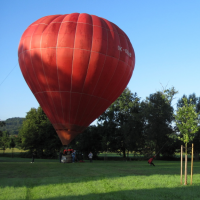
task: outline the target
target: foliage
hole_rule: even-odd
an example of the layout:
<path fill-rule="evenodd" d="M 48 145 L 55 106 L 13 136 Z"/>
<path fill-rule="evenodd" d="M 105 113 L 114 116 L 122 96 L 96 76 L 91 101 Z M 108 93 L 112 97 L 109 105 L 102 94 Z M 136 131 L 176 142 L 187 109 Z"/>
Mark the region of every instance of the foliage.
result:
<path fill-rule="evenodd" d="M 81 152 L 81 154 L 84 154 L 84 158 L 87 159 L 90 151 L 93 153 L 94 159 L 96 158 L 99 152 L 100 150 L 101 152 L 101 144 L 102 136 L 99 128 L 93 125 L 92 125 L 88 127 L 84 132 L 80 134 L 71 142 L 70 147 L 72 147 L 74 149 L 78 150 L 78 152 Z"/>
<path fill-rule="evenodd" d="M 199 118 L 200 110 L 200 97 L 196 97 L 195 93 L 194 92 L 193 94 L 191 94 L 187 97 L 186 95 L 182 95 L 184 96 L 178 100 L 177 107 L 179 108 L 184 106 L 184 102 L 183 99 L 186 98 L 187 98 L 187 103 L 190 104 L 194 105 L 195 106 L 195 110 L 198 115 Z M 198 129 L 198 131 L 193 135 L 194 137 L 192 141 L 190 142 L 194 144 L 194 148 L 195 158 L 197 160 L 199 160 L 200 144 L 199 146 L 200 140 L 200 129 Z"/>
<path fill-rule="evenodd" d="M 151 153 L 156 152 L 154 153 L 159 155 L 160 151 L 159 151 L 167 141 L 171 141 L 169 139 L 169 135 L 173 133 L 173 130 L 171 124 L 173 120 L 173 108 L 161 92 L 157 92 L 153 94 L 152 94 L 144 101 L 143 101 L 141 105 L 143 110 L 143 114 L 145 121 L 145 127 L 144 131 L 145 137 L 145 147 L 146 145 L 148 151 Z"/>
<path fill-rule="evenodd" d="M 20 129 L 19 136 L 21 144 L 20 143 L 21 148 L 25 150 L 29 150 L 31 152 L 36 151 L 38 157 L 45 157 L 43 156 L 49 157 L 56 156 L 57 152 L 60 150 L 61 144 L 56 132 L 48 119 L 46 115 L 43 111 L 41 107 L 37 108 L 39 109 L 33 109 L 33 108 L 27 113 L 26 118 L 23 122 L 22 128 Z"/>
<path fill-rule="evenodd" d="M 7 124 L 3 121 L 0 121 L 0 127 L 2 127 L 6 125 Z"/>
<path fill-rule="evenodd" d="M 82 133 L 75 138 L 70 144 L 70 148 L 76 149 L 87 157 L 88 153 L 92 151 L 94 155 L 94 159 L 100 152 L 116 152 L 124 157 L 126 157 L 129 152 L 139 153 L 143 155 L 152 156 L 152 154 L 161 154 L 164 156 L 172 156 L 176 150 L 180 148 L 180 142 L 178 138 L 177 132 L 178 128 L 172 126 L 174 120 L 172 102 L 177 91 L 176 91 L 174 87 L 148 95 L 150 96 L 145 100 L 141 101 L 137 94 L 133 94 L 127 87 L 120 96 L 97 120 L 97 125 L 90 126 Z M 61 143 L 53 127 L 40 107 L 37 109 L 31 109 L 27 114 L 19 133 L 18 137 L 13 137 L 13 141 L 9 140 L 4 146 L 5 149 L 12 144 L 30 152 L 37 151 L 37 157 L 55 157 L 57 152 L 61 149 Z M 198 98 L 192 93 L 192 99 L 191 103 L 196 106 L 196 112 L 200 107 L 200 98 Z M 200 141 L 200 131 L 197 131 L 193 136 L 196 149 Z M 178 106 L 183 105 L 183 101 L 178 100 Z M 1 142 L 2 133 L 0 139 Z"/>
<path fill-rule="evenodd" d="M 104 141 L 106 137 L 107 143 L 107 148 L 111 150 L 112 151 L 118 151 L 118 152 L 123 154 L 123 157 L 126 157 L 126 151 L 131 149 L 132 151 L 134 146 L 136 146 L 136 143 L 134 135 L 134 129 L 139 129 L 138 125 L 142 125 L 142 123 L 138 123 L 139 121 L 139 114 L 138 116 L 139 108 L 139 102 L 140 100 L 136 93 L 134 94 L 127 88 L 126 88 L 116 101 L 98 118 L 98 123 L 105 128 L 104 131 Z M 138 135 L 141 132 L 137 131 Z M 128 140 L 128 136 L 130 136 L 129 138 Z"/>
<path fill-rule="evenodd" d="M 0 120 L 0 129 L 1 127 L 2 127 L 6 125 L 5 122 L 1 121 Z M 1 130 L 1 128 L 0 130 L 0 136 L 1 138 L 3 134 Z"/>
<path fill-rule="evenodd" d="M 0 122 L 0 131 L 7 131 L 11 134 L 9 135 L 18 135 L 19 130 L 22 125 L 22 124 L 24 120 L 24 118 L 14 117 L 15 118 L 10 118 L 2 122 Z M 4 126 L 1 125 L 4 124 Z"/>
<path fill-rule="evenodd" d="M 9 132 L 7 131 L 3 131 L 0 138 L 0 149 L 1 147 L 3 151 L 5 151 L 9 144 Z"/>
<path fill-rule="evenodd" d="M 177 126 L 180 132 L 180 136 L 177 138 L 185 143 L 185 164 L 187 167 L 187 144 L 194 139 L 194 135 L 198 130 L 198 114 L 196 111 L 196 105 L 192 104 L 192 98 L 188 104 L 187 98 L 183 98 L 183 103 L 184 103 L 183 107 L 179 107 L 177 111 L 176 110 L 175 121 Z M 187 170 L 185 170 L 185 180 L 184 184 L 187 185 Z"/>
<path fill-rule="evenodd" d="M 168 89 L 164 88 L 163 89 L 161 92 L 158 93 L 161 93 L 162 97 L 166 100 L 167 103 L 171 105 L 174 98 L 174 96 L 179 92 L 173 87 Z"/>
<path fill-rule="evenodd" d="M 179 107 L 175 115 L 173 116 L 175 116 L 176 124 L 180 132 L 179 140 L 183 141 L 185 144 L 189 143 L 189 141 L 193 140 L 194 136 L 194 135 L 198 130 L 198 114 L 196 111 L 196 107 L 195 105 L 191 103 L 192 101 L 191 99 L 189 104 L 187 98 L 183 98 L 184 105 L 183 107 Z"/>

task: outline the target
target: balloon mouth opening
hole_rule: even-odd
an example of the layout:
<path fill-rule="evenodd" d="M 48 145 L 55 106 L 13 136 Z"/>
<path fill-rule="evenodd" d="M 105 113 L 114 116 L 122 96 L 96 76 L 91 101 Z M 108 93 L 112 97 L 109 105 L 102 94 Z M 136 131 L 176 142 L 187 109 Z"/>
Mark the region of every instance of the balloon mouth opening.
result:
<path fill-rule="evenodd" d="M 72 140 L 78 135 L 84 131 L 87 127 L 83 126 L 73 125 L 69 125 L 53 124 L 54 127 L 61 141 L 62 145 L 66 146 L 69 145 Z"/>

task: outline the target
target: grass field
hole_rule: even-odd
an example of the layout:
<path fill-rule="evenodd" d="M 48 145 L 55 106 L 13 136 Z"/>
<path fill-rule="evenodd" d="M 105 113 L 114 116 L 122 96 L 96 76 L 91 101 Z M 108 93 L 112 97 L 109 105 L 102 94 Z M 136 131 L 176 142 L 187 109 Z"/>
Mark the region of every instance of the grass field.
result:
<path fill-rule="evenodd" d="M 78 199 L 97 200 L 95 199 L 123 200 L 132 199 L 141 200 L 145 199 L 162 200 L 170 199 L 168 200 L 180 200 L 184 199 L 191 200 L 200 200 L 200 162 L 194 162 L 194 168 L 193 183 L 190 187 L 190 177 L 188 174 L 188 186 L 180 185 L 180 162 L 155 161 L 154 163 L 157 167 L 149 166 L 146 161 L 131 161 L 127 162 L 123 161 L 95 161 L 90 164 L 88 160 L 84 163 L 59 163 L 58 160 L 51 160 L 35 159 L 35 163 L 30 163 L 31 160 L 26 158 L 14 158 L 0 157 L 0 199 L 36 199 L 55 200 L 68 199 L 73 200 Z M 188 163 L 188 173 L 190 170 L 190 163 Z"/>

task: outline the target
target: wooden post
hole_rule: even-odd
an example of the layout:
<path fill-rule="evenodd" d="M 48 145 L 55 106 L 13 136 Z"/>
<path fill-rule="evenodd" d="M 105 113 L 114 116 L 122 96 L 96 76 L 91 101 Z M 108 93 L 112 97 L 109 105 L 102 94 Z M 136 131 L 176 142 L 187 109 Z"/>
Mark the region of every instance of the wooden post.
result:
<path fill-rule="evenodd" d="M 193 171 L 193 156 L 194 148 L 194 144 L 192 142 L 192 149 L 191 162 L 191 179 L 190 184 L 192 185 Z"/>
<path fill-rule="evenodd" d="M 187 144 L 186 142 L 185 149 L 185 180 L 184 185 L 187 185 Z"/>
<path fill-rule="evenodd" d="M 183 145 L 181 145 L 181 178 L 180 183 L 182 186 L 182 175 L 183 161 Z"/>

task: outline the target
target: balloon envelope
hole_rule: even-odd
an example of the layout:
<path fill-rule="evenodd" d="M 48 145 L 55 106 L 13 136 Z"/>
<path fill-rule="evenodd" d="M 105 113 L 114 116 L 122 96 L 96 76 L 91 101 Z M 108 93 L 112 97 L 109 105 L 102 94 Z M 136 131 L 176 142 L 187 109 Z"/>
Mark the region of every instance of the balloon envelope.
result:
<path fill-rule="evenodd" d="M 135 64 L 135 56 L 133 48 L 127 36 L 119 27 L 105 19 L 93 15 L 85 14 L 73 13 L 71 14 L 46 16 L 34 22 L 26 29 L 21 38 L 18 51 L 19 64 L 23 75 L 29 87 L 54 127 L 63 145 L 68 145 L 76 136 L 82 132 L 100 115 L 109 107 L 112 102 L 116 100 L 126 87 L 132 75 Z"/>

